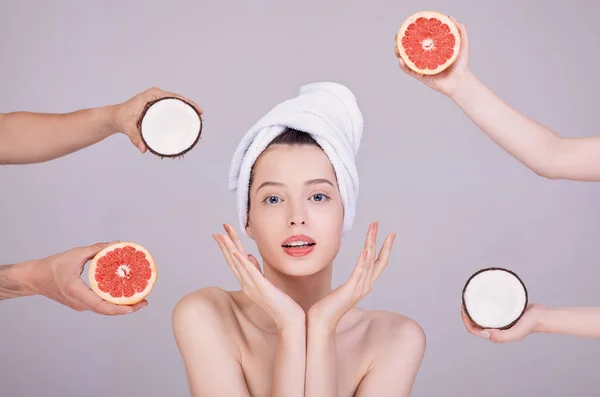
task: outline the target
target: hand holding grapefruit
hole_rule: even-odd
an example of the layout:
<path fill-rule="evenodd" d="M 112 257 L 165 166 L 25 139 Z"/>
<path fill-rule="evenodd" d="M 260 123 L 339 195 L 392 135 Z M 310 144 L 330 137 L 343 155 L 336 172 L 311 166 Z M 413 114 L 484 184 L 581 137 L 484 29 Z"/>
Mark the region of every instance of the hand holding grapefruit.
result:
<path fill-rule="evenodd" d="M 403 22 L 395 38 L 395 53 L 401 69 L 407 74 L 423 82 L 431 88 L 448 95 L 452 93 L 460 83 L 462 77 L 468 74 L 469 43 L 465 26 L 454 19 L 438 12 L 430 11 L 421 11 L 412 15 Z"/>
<path fill-rule="evenodd" d="M 88 274 L 91 289 L 103 300 L 116 305 L 134 305 L 144 300 L 149 294 L 155 285 L 157 276 L 157 269 L 154 259 L 147 249 L 140 245 L 132 242 L 117 242 L 106 247 L 97 253 L 90 263 Z"/>
<path fill-rule="evenodd" d="M 100 252 L 113 244 L 111 243 L 98 243 L 88 246 L 78 247 L 38 260 L 28 261 L 27 265 L 31 270 L 32 277 L 31 286 L 33 294 L 44 296 L 76 311 L 88 310 L 103 315 L 120 315 L 134 312 L 146 306 L 147 301 L 141 301 L 131 306 L 115 305 L 103 300 L 91 290 L 81 277 L 85 264 Z"/>

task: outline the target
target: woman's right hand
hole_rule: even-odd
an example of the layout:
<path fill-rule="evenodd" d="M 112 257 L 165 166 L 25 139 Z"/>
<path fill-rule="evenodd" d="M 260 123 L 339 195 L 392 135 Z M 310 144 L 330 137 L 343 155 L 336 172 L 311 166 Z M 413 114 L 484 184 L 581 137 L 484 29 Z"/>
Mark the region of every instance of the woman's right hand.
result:
<path fill-rule="evenodd" d="M 265 278 L 255 257 L 251 255 L 247 255 L 234 229 L 229 225 L 224 225 L 227 235 L 212 234 L 222 251 L 227 263 L 238 280 L 245 294 L 268 314 L 274 320 L 279 332 L 291 326 L 305 325 L 305 312 L 295 301 Z"/>
<path fill-rule="evenodd" d="M 489 340 L 496 343 L 500 343 L 520 341 L 530 334 L 536 332 L 536 329 L 539 323 L 539 315 L 546 308 L 542 305 L 532 303 L 528 305 L 525 312 L 518 322 L 510 328 L 505 330 L 491 329 L 483 329 L 473 324 L 462 307 L 461 312 L 462 320 L 468 332 L 478 337 Z"/>
<path fill-rule="evenodd" d="M 461 42 L 460 51 L 458 56 L 454 63 L 447 69 L 436 75 L 422 75 L 408 68 L 401 58 L 399 54 L 397 45 L 395 48 L 395 52 L 400 68 L 403 72 L 416 79 L 421 81 L 429 87 L 447 96 L 451 97 L 458 90 L 465 78 L 469 76 L 469 41 L 465 25 L 461 24 L 455 19 L 450 17 L 456 25 L 459 31 Z"/>

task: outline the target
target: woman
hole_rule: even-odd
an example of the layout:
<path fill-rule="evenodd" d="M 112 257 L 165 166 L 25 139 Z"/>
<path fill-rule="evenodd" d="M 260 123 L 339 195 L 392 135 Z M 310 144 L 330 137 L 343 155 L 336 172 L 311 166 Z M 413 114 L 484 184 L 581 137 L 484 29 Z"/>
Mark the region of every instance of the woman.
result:
<path fill-rule="evenodd" d="M 331 84 L 303 86 L 300 96 L 277 107 L 253 128 L 254 132 L 268 130 L 272 135 L 266 141 L 251 131 L 242 141 L 232 163 L 233 175 L 245 175 L 239 170 L 246 170 L 248 179 L 239 176 L 238 192 L 239 216 L 243 231 L 255 241 L 263 261 L 263 272 L 256 258 L 246 254 L 233 227 L 225 224 L 225 233 L 213 235 L 231 269 L 241 285 L 242 291 L 225 291 L 216 287 L 203 288 L 184 297 L 177 305 L 173 314 L 173 325 L 176 341 L 185 365 L 192 396 L 299 396 L 409 396 L 424 353 L 425 337 L 420 326 L 412 319 L 392 312 L 362 310 L 355 306 L 370 290 L 388 262 L 394 235 L 387 236 L 379 253 L 376 252 L 377 223 L 370 225 L 363 250 L 349 279 L 335 290 L 331 290 L 332 267 L 343 235 L 351 226 L 357 189 L 354 184 L 353 159 L 358 144 L 347 131 L 354 128 L 354 137 L 359 139 L 363 121 L 358 113 L 344 114 L 353 103 L 337 99 L 350 93 L 345 87 Z M 247 158 L 252 143 L 258 145 L 254 157 Z M 308 133 L 299 131 L 291 125 L 302 126 Z M 325 132 L 330 127 L 338 132 Z M 325 120 L 319 129 L 315 126 Z"/>
<path fill-rule="evenodd" d="M 422 81 L 428 86 L 451 98 L 480 129 L 503 149 L 541 176 L 552 179 L 561 179 L 585 181 L 600 181 L 600 137 L 581 138 L 575 139 L 563 138 L 513 109 L 494 94 L 473 75 L 468 66 L 469 42 L 465 25 L 453 19 L 458 26 L 462 41 L 461 53 L 454 64 L 447 71 L 435 76 L 422 76 L 409 70 L 396 52 L 400 67 L 407 74 Z M 547 333 L 600 338 L 600 308 L 590 307 L 548 308 L 539 304 L 530 304 L 524 315 L 515 326 L 507 330 L 482 330 L 472 324 L 463 309 L 462 320 L 467 330 L 473 335 L 496 342 L 520 341 L 528 335 L 534 333 Z"/>

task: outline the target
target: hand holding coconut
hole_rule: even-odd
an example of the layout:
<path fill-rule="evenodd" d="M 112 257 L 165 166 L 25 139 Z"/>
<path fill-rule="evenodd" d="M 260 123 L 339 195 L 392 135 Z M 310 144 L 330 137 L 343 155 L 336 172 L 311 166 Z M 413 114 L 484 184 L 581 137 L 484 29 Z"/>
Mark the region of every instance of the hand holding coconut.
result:
<path fill-rule="evenodd" d="M 40 260 L 34 260 L 12 265 L 0 266 L 0 300 L 18 297 L 41 295 L 77 311 L 89 310 L 99 314 L 108 315 L 120 315 L 134 312 L 146 306 L 148 302 L 144 300 L 134 305 L 118 305 L 110 303 L 102 299 L 85 284 L 81 277 L 85 264 L 99 252 L 112 244 L 109 243 L 98 243 L 90 246 L 74 248 Z"/>
<path fill-rule="evenodd" d="M 193 148 L 199 141 L 202 129 L 202 120 L 201 116 L 203 112 L 194 102 L 178 94 L 166 92 L 156 87 L 145 91 L 114 107 L 113 121 L 116 131 L 126 134 L 134 145 L 144 154 L 148 148 L 153 153 L 161 157 L 176 157 L 181 156 Z"/>
<path fill-rule="evenodd" d="M 364 247 L 353 271 L 347 282 L 334 290 L 328 295 L 310 308 L 307 315 L 309 326 L 323 329 L 327 332 L 334 332 L 339 322 L 345 314 L 351 309 L 365 296 L 372 290 L 375 282 L 382 273 L 388 262 L 395 237 L 395 233 L 388 235 L 383 244 L 378 256 L 376 256 L 376 240 L 378 229 L 378 222 L 370 224 Z"/>
<path fill-rule="evenodd" d="M 532 303 L 528 305 L 523 315 L 512 327 L 503 330 L 501 329 L 482 328 L 474 324 L 462 306 L 461 314 L 463 323 L 468 332 L 478 337 L 489 340 L 496 343 L 502 343 L 520 341 L 528 335 L 532 333 L 539 332 L 540 318 L 542 312 L 544 311 L 545 307 L 541 305 Z"/>

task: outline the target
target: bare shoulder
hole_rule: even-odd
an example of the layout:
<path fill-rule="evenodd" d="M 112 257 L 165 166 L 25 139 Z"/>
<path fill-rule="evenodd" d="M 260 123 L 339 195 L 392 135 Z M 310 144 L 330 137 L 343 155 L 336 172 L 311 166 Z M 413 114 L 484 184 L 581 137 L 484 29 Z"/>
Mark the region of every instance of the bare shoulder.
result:
<path fill-rule="evenodd" d="M 401 314 L 390 311 L 369 311 L 363 310 L 362 313 L 368 325 L 366 329 L 366 337 L 372 346 L 377 347 L 377 351 L 381 354 L 385 354 L 391 350 L 411 348 L 416 354 L 421 354 L 425 350 L 426 340 L 425 332 L 421 326 L 416 320 Z"/>
<path fill-rule="evenodd" d="M 211 338 L 216 338 L 223 343 L 232 346 L 234 338 L 230 331 L 236 328 L 231 326 L 235 321 L 233 306 L 233 301 L 229 292 L 217 287 L 205 287 L 183 296 L 175 306 L 172 315 L 172 325 L 176 340 L 191 339 L 195 340 Z"/>
<path fill-rule="evenodd" d="M 233 301 L 230 292 L 217 287 L 205 287 L 190 293 L 182 297 L 175 306 L 172 316 L 173 325 L 182 324 L 186 324 L 200 322 L 204 324 L 218 322 L 224 322 L 231 318 L 229 314 L 233 312 L 232 305 Z"/>
<path fill-rule="evenodd" d="M 250 397 L 241 364 L 241 353 L 237 341 L 239 337 L 232 293 L 216 287 L 206 287 L 188 294 L 181 298 L 174 308 L 172 316 L 172 325 L 176 343 L 182 357 L 186 370 L 191 395 L 213 396 L 218 395 L 233 395 L 243 397 Z"/>

